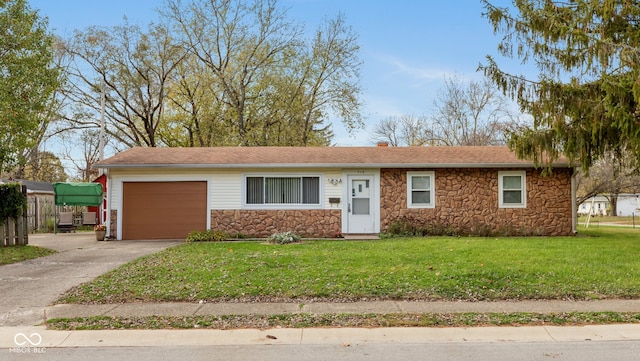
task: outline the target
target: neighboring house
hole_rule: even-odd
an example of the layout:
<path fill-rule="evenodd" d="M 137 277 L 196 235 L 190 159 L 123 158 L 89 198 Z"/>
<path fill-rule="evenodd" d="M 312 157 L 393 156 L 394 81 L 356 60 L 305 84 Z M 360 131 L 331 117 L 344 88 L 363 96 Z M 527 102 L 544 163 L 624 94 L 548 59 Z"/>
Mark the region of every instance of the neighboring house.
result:
<path fill-rule="evenodd" d="M 565 161 L 555 164 L 551 175 L 545 176 L 528 161 L 519 160 L 505 147 L 227 147 L 205 148 L 132 148 L 94 165 L 107 171 L 108 234 L 119 239 L 147 239 L 184 238 L 191 230 L 213 229 L 263 238 L 275 232 L 292 231 L 307 237 L 334 237 L 341 234 L 376 234 L 384 231 L 396 220 L 407 217 L 427 223 L 450 225 L 472 233 L 476 229 L 509 230 L 519 233 L 547 235 L 569 235 L 575 232 L 574 184 L 573 169 Z"/>
<path fill-rule="evenodd" d="M 579 205 L 578 210 L 578 214 L 582 215 L 586 215 L 590 214 L 593 216 L 604 216 L 608 215 L 607 209 L 609 208 L 609 201 L 606 197 L 602 196 L 594 196 L 589 198 Z"/>
<path fill-rule="evenodd" d="M 27 180 L 18 180 L 0 179 L 0 184 L 4 183 L 15 182 L 19 183 L 27 187 L 27 198 L 28 206 L 27 211 L 28 215 L 29 231 L 38 230 L 48 230 L 48 221 L 52 226 L 55 214 L 54 201 L 54 192 L 52 183 L 48 182 L 33 181 Z"/>
<path fill-rule="evenodd" d="M 578 207 L 578 214 L 583 215 L 592 214 L 590 215 L 604 216 L 609 215 L 609 211 L 611 208 L 609 199 L 604 196 L 597 195 L 586 200 Z M 627 216 L 640 215 L 640 195 L 636 194 L 623 194 L 618 194 L 617 203 L 617 216 Z"/>
<path fill-rule="evenodd" d="M 617 202 L 617 210 L 618 216 L 636 216 L 640 215 L 640 194 L 619 194 Z"/>

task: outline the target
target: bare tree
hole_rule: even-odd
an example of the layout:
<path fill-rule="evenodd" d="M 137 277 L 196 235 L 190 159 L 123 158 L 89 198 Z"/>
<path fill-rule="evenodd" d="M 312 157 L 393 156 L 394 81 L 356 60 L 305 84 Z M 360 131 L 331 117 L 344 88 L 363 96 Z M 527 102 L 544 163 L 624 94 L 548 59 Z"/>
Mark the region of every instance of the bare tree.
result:
<path fill-rule="evenodd" d="M 418 117 L 410 115 L 404 115 L 402 116 L 388 117 L 379 122 L 375 127 L 373 131 L 373 139 L 376 141 L 386 142 L 391 146 L 414 146 L 433 145 L 434 137 L 430 124 L 425 117 Z"/>
<path fill-rule="evenodd" d="M 179 1 L 168 1 L 169 10 L 164 14 L 171 19 L 179 30 L 187 48 L 205 65 L 221 86 L 224 105 L 231 110 L 225 114 L 228 122 L 237 129 L 238 144 L 247 145 L 247 134 L 252 128 L 254 119 L 248 111 L 248 106 L 260 97 L 261 90 L 252 85 L 271 67 L 277 67 L 279 62 L 286 53 L 294 52 L 298 38 L 302 36 L 301 30 L 286 21 L 285 14 L 275 6 L 275 1 L 269 0 L 247 3 L 236 0 L 214 0 L 210 1 L 196 1 L 185 4 Z"/>
<path fill-rule="evenodd" d="M 173 102 L 182 125 L 172 127 L 174 136 L 179 128 L 187 129 L 188 135 L 174 137 L 185 143 L 227 145 L 328 145 L 332 134 L 326 122 L 331 115 L 338 115 L 349 130 L 361 126 L 358 78 L 361 63 L 357 56 L 359 49 L 356 37 L 342 16 L 329 20 L 318 29 L 312 41 L 305 41 L 302 27 L 288 20 L 286 12 L 278 6 L 277 0 L 196 0 L 189 2 L 170 0 L 164 14 L 174 25 L 184 45 L 200 64 L 195 68 L 204 70 L 195 77 L 204 77 L 195 83 L 194 76 L 186 73 L 179 80 L 181 90 L 175 93 L 178 100 Z M 187 73 L 191 68 L 183 67 Z"/>
<path fill-rule="evenodd" d="M 498 91 L 496 87 L 487 78 L 480 82 L 472 81 L 466 83 L 454 77 L 445 79 L 445 84 L 433 105 L 434 110 L 431 117 L 437 144 L 448 145 L 464 145 L 468 146 L 479 145 L 506 145 L 505 130 L 518 126 L 516 118 L 510 110 L 507 101 Z"/>
<path fill-rule="evenodd" d="M 459 146 L 502 145 L 506 144 L 506 131 L 519 127 L 517 118 L 510 110 L 509 105 L 504 97 L 498 93 L 495 86 L 487 80 L 480 82 L 471 81 L 467 84 L 455 77 L 445 79 L 445 84 L 433 105 L 433 111 L 429 117 L 419 117 L 408 115 L 389 117 L 382 120 L 375 126 L 372 136 L 374 140 L 387 142 L 393 146 L 413 146 L 436 145 Z"/>
<path fill-rule="evenodd" d="M 400 132 L 400 123 L 397 117 L 387 117 L 376 124 L 373 130 L 372 137 L 374 141 L 379 142 L 385 142 L 392 146 L 400 146 L 406 144 L 403 144 Z"/>
<path fill-rule="evenodd" d="M 227 134 L 230 130 L 225 125 L 224 118 L 217 116 L 224 111 L 221 98 L 221 91 L 203 63 L 192 54 L 187 54 L 184 59 L 171 74 L 171 82 L 168 89 L 166 111 L 168 121 L 159 127 L 158 134 L 164 144 L 170 146 L 205 147 L 225 145 L 224 140 L 228 138 Z"/>
<path fill-rule="evenodd" d="M 106 93 L 107 132 L 117 140 L 127 146 L 158 146 L 156 133 L 159 126 L 163 121 L 167 82 L 171 73 L 184 57 L 184 50 L 172 41 L 168 28 L 161 25 L 151 25 L 146 33 L 138 27 L 126 25 L 109 28 L 92 27 L 83 31 L 77 31 L 72 40 L 67 45 L 67 49 L 74 59 L 68 91 L 69 99 L 75 106 L 75 112 L 66 118 L 73 122 L 75 128 L 94 128 L 98 126 L 102 91 Z"/>
<path fill-rule="evenodd" d="M 63 155 L 64 159 L 70 162 L 76 172 L 76 176 L 72 177 L 76 180 L 84 182 L 92 182 L 98 175 L 98 170 L 93 168 L 93 165 L 99 161 L 99 145 L 100 129 L 83 129 L 74 137 L 69 137 L 69 141 L 63 143 L 64 150 Z M 110 136 L 106 136 L 105 141 L 105 146 L 108 146 L 111 140 Z"/>
<path fill-rule="evenodd" d="M 359 67 L 361 63 L 357 55 L 359 49 L 356 36 L 347 25 L 342 15 L 327 22 L 318 29 L 313 43 L 310 48 L 300 59 L 299 64 L 294 65 L 294 69 L 302 69 L 295 79 L 297 85 L 289 104 L 300 102 L 303 110 L 301 145 L 308 145 L 316 127 L 322 123 L 322 118 L 330 109 L 342 118 L 344 123 L 350 131 L 361 125 L 360 110 L 360 103 L 358 99 L 359 87 L 357 83 L 359 76 Z M 298 110 L 290 106 L 289 114 L 297 114 Z"/>

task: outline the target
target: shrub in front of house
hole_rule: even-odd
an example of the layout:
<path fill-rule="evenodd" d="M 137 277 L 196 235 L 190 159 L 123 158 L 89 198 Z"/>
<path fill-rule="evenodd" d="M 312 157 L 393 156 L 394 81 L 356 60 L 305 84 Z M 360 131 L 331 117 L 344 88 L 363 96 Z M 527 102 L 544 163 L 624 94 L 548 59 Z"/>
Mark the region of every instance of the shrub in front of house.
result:
<path fill-rule="evenodd" d="M 386 232 L 386 235 L 392 237 L 411 237 L 434 236 L 460 236 L 463 232 L 458 228 L 452 225 L 442 223 L 428 222 L 409 216 L 402 216 L 392 222 Z"/>
<path fill-rule="evenodd" d="M 403 216 L 393 221 L 388 228 L 385 234 L 392 237 L 411 237 L 424 236 L 421 224 L 414 219 L 409 217 Z"/>
<path fill-rule="evenodd" d="M 219 242 L 228 240 L 229 236 L 226 232 L 213 230 L 208 230 L 204 231 L 193 231 L 188 234 L 185 240 L 187 242 Z"/>
<path fill-rule="evenodd" d="M 281 233 L 277 233 L 273 234 L 267 238 L 267 242 L 273 244 L 284 244 L 297 243 L 301 241 L 301 237 L 298 235 L 292 232 L 279 232 Z"/>
<path fill-rule="evenodd" d="M 496 230 L 491 225 L 483 223 L 474 223 L 464 227 L 457 225 L 432 221 L 427 221 L 411 216 L 401 216 L 392 222 L 384 234 L 385 237 L 413 237 L 436 236 L 453 236 L 457 237 L 462 236 L 494 237 L 499 236 L 503 237 L 510 236 L 537 236 L 542 234 L 541 229 L 529 229 L 527 228 L 517 229 L 508 225 L 500 227 Z"/>

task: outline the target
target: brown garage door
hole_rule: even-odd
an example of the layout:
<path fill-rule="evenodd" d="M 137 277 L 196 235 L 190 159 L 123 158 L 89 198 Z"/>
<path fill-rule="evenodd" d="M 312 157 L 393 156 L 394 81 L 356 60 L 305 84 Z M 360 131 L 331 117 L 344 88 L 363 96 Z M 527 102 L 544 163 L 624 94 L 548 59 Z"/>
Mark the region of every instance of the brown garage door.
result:
<path fill-rule="evenodd" d="M 207 182 L 123 182 L 123 210 L 122 219 L 123 239 L 176 239 L 185 238 L 189 232 L 196 230 L 206 230 L 207 196 Z"/>

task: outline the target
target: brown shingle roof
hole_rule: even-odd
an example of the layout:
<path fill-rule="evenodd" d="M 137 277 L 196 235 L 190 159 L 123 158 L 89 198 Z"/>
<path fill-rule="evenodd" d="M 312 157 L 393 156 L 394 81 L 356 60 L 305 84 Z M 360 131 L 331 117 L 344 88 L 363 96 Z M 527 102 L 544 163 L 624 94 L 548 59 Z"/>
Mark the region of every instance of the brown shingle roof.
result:
<path fill-rule="evenodd" d="M 136 147 L 120 153 L 96 164 L 97 168 L 160 167 L 232 168 L 243 167 L 343 167 L 361 168 L 370 167 L 429 167 L 436 168 L 453 167 L 457 168 L 476 167 L 531 167 L 533 162 L 520 160 L 506 147 L 485 146 L 471 147 L 443 147 L 221 147 L 199 148 L 150 148 Z M 567 166 L 567 162 L 561 161 L 553 166 Z"/>

